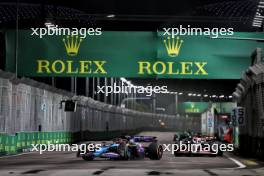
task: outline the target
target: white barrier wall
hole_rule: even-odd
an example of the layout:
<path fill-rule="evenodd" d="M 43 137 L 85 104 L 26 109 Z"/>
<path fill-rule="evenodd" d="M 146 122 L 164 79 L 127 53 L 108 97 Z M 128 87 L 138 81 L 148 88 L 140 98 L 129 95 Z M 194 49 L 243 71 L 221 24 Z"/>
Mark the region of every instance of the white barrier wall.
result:
<path fill-rule="evenodd" d="M 214 132 L 215 128 L 215 120 L 214 115 L 213 108 L 210 108 L 210 109 L 201 114 L 201 133 L 204 135 L 210 136 L 214 136 L 215 130 Z"/>
<path fill-rule="evenodd" d="M 201 131 L 202 135 L 207 135 L 207 112 L 205 112 L 201 114 Z"/>
<path fill-rule="evenodd" d="M 59 102 L 62 100 L 63 96 L 55 93 L 52 93 L 46 90 L 33 87 L 21 83 L 17 84 L 13 83 L 7 79 L 0 78 L 0 94 L 1 98 L 0 105 L 0 131 L 3 132 L 14 133 L 18 131 L 38 131 L 39 126 L 40 124 L 43 131 L 64 130 L 69 130 L 69 124 L 67 124 L 68 120 L 66 120 L 66 113 L 61 109 L 59 109 Z M 62 125 L 65 121 L 66 125 Z"/>
<path fill-rule="evenodd" d="M 13 74 L 0 71 L 0 132 L 5 132 L 11 134 L 22 131 L 38 131 L 41 127 L 41 131 L 69 131 L 73 132 L 84 131 L 106 131 L 108 126 L 108 131 L 121 130 L 128 130 L 149 127 L 155 127 L 175 129 L 175 131 L 179 130 L 200 128 L 199 119 L 189 117 L 188 119 L 180 116 L 163 115 L 139 112 L 118 107 L 102 103 L 86 97 L 81 96 L 77 96 L 65 91 L 53 88 L 44 84 L 28 79 L 15 79 Z M 61 100 L 65 100 L 70 98 L 78 101 L 77 112 L 64 112 L 63 107 L 61 109 Z M 160 120 L 165 123 L 165 126 L 161 126 Z"/>

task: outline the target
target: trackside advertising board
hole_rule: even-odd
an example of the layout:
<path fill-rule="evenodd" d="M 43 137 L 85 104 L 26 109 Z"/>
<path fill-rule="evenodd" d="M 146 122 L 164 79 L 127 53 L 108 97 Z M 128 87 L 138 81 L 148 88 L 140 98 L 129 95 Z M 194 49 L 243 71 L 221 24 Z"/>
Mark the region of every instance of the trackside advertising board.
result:
<path fill-rule="evenodd" d="M 5 31 L 6 41 L 6 67 L 7 71 L 14 71 L 17 65 L 18 74 L 22 76 L 43 77 L 41 76 L 62 77 L 67 77 L 71 76 L 82 77 L 139 77 L 162 78 L 212 79 L 239 79 L 243 70 L 249 66 L 251 61 L 250 55 L 257 46 L 263 48 L 264 44 L 253 41 L 218 39 L 211 39 L 207 36 L 165 36 L 156 32 L 128 32 L 102 31 L 102 35 L 87 36 L 85 39 L 78 36 L 44 36 L 41 38 L 31 35 L 32 30 L 21 30 L 18 32 L 17 55 L 17 64 L 15 62 L 15 31 L 9 30 Z M 234 36 L 256 38 L 261 38 L 264 34 L 256 33 L 235 33 Z"/>

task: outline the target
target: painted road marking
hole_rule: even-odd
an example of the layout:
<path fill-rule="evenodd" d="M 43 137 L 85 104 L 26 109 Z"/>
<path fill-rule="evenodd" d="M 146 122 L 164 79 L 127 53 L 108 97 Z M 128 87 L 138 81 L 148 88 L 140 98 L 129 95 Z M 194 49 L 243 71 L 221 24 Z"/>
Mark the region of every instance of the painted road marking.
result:
<path fill-rule="evenodd" d="M 254 161 L 250 160 L 243 160 L 242 162 L 246 164 L 247 165 L 258 165 L 258 163 Z"/>
<path fill-rule="evenodd" d="M 227 158 L 237 164 L 239 167 L 235 167 L 238 169 L 246 168 L 246 165 L 245 165 L 239 161 L 231 157 L 227 157 Z"/>

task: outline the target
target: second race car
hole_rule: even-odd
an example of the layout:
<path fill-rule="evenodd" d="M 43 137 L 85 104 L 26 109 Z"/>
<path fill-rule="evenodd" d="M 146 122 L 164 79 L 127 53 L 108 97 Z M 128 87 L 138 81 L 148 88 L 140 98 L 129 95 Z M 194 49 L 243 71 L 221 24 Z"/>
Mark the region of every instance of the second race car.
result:
<path fill-rule="evenodd" d="M 183 133 L 179 133 L 175 134 L 173 140 L 174 138 L 175 143 L 174 154 L 175 156 L 179 156 L 183 155 L 187 156 L 196 155 L 206 155 L 217 156 L 221 156 L 224 154 L 223 153 L 220 148 L 221 143 L 218 141 L 217 141 L 215 137 L 207 136 L 203 136 L 200 134 L 196 134 L 194 135 L 189 132 L 185 132 Z"/>

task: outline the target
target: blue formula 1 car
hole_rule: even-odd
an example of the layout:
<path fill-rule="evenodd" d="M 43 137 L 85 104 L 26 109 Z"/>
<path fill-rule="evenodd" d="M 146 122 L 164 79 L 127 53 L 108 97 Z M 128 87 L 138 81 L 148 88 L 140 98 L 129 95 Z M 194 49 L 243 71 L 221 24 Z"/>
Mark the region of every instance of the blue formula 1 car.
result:
<path fill-rule="evenodd" d="M 159 160 L 162 158 L 163 152 L 163 148 L 161 144 L 159 144 L 155 137 L 151 136 L 135 136 L 131 137 L 129 136 L 125 136 L 127 137 L 122 137 L 114 139 L 112 144 L 104 144 L 104 143 L 98 148 L 92 151 L 90 151 L 87 149 L 86 153 L 81 154 L 79 150 L 76 156 L 81 156 L 84 160 L 89 161 L 94 159 L 95 158 L 106 158 L 120 160 L 138 159 L 142 159 L 146 157 L 151 159 L 154 160 Z"/>

